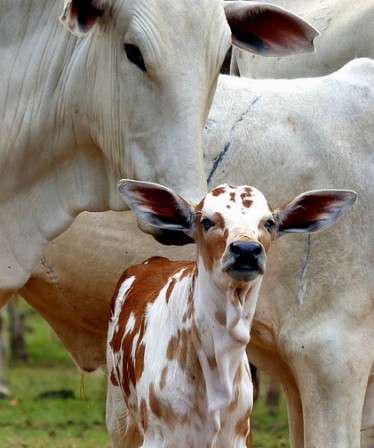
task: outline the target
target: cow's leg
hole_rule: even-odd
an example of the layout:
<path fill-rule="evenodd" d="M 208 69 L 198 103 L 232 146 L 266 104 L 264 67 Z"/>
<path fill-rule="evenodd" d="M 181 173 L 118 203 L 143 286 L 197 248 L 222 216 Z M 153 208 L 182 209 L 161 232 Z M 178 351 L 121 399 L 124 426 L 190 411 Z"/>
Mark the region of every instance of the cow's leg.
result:
<path fill-rule="evenodd" d="M 305 440 L 305 448 L 331 447 L 348 448 L 360 448 L 360 441 L 361 411 L 363 403 L 364 388 L 359 384 L 361 375 L 351 375 L 349 380 L 337 378 L 331 378 L 328 381 L 326 376 L 323 377 L 316 374 L 313 379 L 309 377 L 309 384 L 301 386 L 303 393 L 302 397 L 303 403 Z M 349 368 L 342 370 L 342 375 L 349 375 Z M 354 395 L 348 391 L 355 390 Z M 320 387 L 323 382 L 325 387 Z"/>
<path fill-rule="evenodd" d="M 291 362 L 299 389 L 303 407 L 304 427 L 304 448 L 336 448 L 360 448 L 360 438 L 361 418 L 366 388 L 371 366 L 371 355 L 369 347 L 365 354 L 361 348 L 369 343 L 364 338 L 360 338 L 358 327 L 349 332 L 344 327 L 334 322 L 325 322 L 309 334 L 301 333 L 297 339 L 293 338 L 293 343 L 288 355 L 292 350 Z"/>
<path fill-rule="evenodd" d="M 366 391 L 364 406 L 363 410 L 361 428 L 361 448 L 374 448 L 374 365 L 372 365 L 371 374 L 368 383 Z"/>
<path fill-rule="evenodd" d="M 11 355 L 13 359 L 24 360 L 28 359 L 28 355 L 25 342 L 25 331 L 24 318 L 23 314 L 19 308 L 19 304 L 21 299 L 19 295 L 15 295 L 8 303 L 7 308 L 8 306 L 10 333 L 10 341 Z"/>
<path fill-rule="evenodd" d="M 295 390 L 288 387 L 283 387 L 283 391 L 285 396 L 287 407 L 288 416 L 290 448 L 304 448 L 304 439 L 303 420 L 302 405 L 299 394 Z"/>
<path fill-rule="evenodd" d="M 127 420 L 125 407 L 123 402 L 123 398 L 119 387 L 114 386 L 110 381 L 108 377 L 107 393 L 106 406 L 106 422 L 107 430 L 111 438 L 113 448 L 120 447 L 124 445 L 124 440 L 126 432 Z"/>
<path fill-rule="evenodd" d="M 4 374 L 7 363 L 8 357 L 8 349 L 9 345 L 8 342 L 8 338 L 6 326 L 6 320 L 5 318 L 6 308 L 4 307 L 0 309 L 0 398 L 8 398 L 10 395 L 9 389 L 6 385 Z"/>
<path fill-rule="evenodd" d="M 279 344 L 269 345 L 271 349 L 267 348 L 260 336 L 266 334 L 264 330 L 265 326 L 260 324 L 262 323 L 257 320 L 255 330 L 252 334 L 251 342 L 247 348 L 248 358 L 262 370 L 281 384 L 286 400 L 289 424 L 290 448 L 303 448 L 304 433 L 303 432 L 303 420 L 302 407 L 298 388 L 293 374 L 288 365 L 282 357 L 280 352 L 274 350 L 274 345 L 277 346 Z M 273 338 L 268 336 L 265 341 Z"/>
<path fill-rule="evenodd" d="M 112 448 L 137 448 L 142 445 L 143 439 L 136 424 L 132 420 L 128 414 L 128 411 L 123 398 L 120 388 L 112 384 L 108 378 L 106 409 L 106 426 L 112 442 Z"/>

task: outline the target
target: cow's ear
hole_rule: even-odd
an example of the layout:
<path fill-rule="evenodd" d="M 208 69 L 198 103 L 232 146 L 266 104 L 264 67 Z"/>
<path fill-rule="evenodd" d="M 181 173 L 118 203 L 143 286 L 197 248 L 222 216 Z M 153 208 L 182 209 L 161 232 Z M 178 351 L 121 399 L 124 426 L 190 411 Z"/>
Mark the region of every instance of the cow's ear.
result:
<path fill-rule="evenodd" d="M 154 227 L 157 234 L 157 229 L 181 232 L 191 235 L 194 219 L 194 209 L 189 203 L 180 196 L 168 188 L 154 183 L 136 181 L 124 179 L 119 182 L 118 189 L 123 200 L 137 215 L 140 219 Z"/>
<path fill-rule="evenodd" d="M 304 193 L 298 196 L 293 200 L 282 207 L 274 213 L 275 221 L 277 227 L 278 235 L 285 233 L 303 233 L 316 232 L 324 229 L 331 225 L 347 211 L 352 206 L 358 196 L 354 191 L 348 190 L 316 190 Z"/>
<path fill-rule="evenodd" d="M 86 35 L 93 27 L 97 23 L 97 19 L 101 18 L 111 5 L 111 0 L 65 0 L 63 12 L 59 19 L 71 33 L 79 37 Z"/>
<path fill-rule="evenodd" d="M 243 1 L 228 1 L 223 3 L 227 19 L 232 32 L 232 43 L 241 49 L 249 51 L 255 54 L 266 56 L 283 56 L 298 53 L 314 52 L 314 47 L 313 42 L 314 38 L 320 34 L 315 28 L 303 19 L 280 7 L 274 5 L 263 3 Z"/>

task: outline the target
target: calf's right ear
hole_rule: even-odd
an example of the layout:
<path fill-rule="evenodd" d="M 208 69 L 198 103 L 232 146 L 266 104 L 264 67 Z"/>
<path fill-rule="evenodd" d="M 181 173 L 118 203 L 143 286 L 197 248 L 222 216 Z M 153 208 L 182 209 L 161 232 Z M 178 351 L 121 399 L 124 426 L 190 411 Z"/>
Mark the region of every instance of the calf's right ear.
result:
<path fill-rule="evenodd" d="M 332 190 L 317 190 L 304 193 L 298 196 L 275 212 L 274 217 L 277 224 L 277 228 L 279 235 L 286 233 L 301 233 L 316 232 L 324 229 L 331 225 L 347 211 L 353 205 L 358 195 L 352 190 Z"/>
<path fill-rule="evenodd" d="M 155 183 L 138 181 L 123 179 L 118 183 L 118 189 L 121 196 L 124 201 L 137 215 L 142 220 L 146 222 L 156 229 L 177 231 L 181 231 L 190 236 L 193 221 L 194 209 L 187 201 L 170 189 Z"/>

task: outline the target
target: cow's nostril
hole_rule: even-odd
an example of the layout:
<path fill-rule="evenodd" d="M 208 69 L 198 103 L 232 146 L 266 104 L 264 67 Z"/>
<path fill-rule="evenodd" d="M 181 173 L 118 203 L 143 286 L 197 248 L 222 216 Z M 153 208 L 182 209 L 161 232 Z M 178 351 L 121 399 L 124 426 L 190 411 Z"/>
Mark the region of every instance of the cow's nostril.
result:
<path fill-rule="evenodd" d="M 244 241 L 236 241 L 230 244 L 230 250 L 235 259 L 239 260 L 240 259 L 255 259 L 263 255 L 263 248 L 261 244 L 257 242 L 251 241 L 252 242 Z"/>
<path fill-rule="evenodd" d="M 236 241 L 231 243 L 230 247 L 230 251 L 232 256 L 234 260 L 233 268 L 243 270 L 260 270 L 263 264 L 264 255 L 264 251 L 263 247 L 260 243 L 253 241 Z"/>
<path fill-rule="evenodd" d="M 257 257 L 257 256 L 262 255 L 263 251 L 263 250 L 262 246 L 258 243 L 253 243 L 256 244 L 254 248 L 253 249 L 253 255 Z"/>
<path fill-rule="evenodd" d="M 227 259 L 226 270 L 230 276 L 238 280 L 247 281 L 252 281 L 260 274 L 264 274 L 265 264 L 265 252 L 263 247 L 260 243 L 253 241 L 234 241 L 229 246 L 228 250 L 230 255 Z"/>
<path fill-rule="evenodd" d="M 236 256 L 240 256 L 241 252 L 242 254 L 242 249 L 240 244 L 236 242 L 235 242 L 233 243 L 232 243 L 230 248 L 233 255 Z"/>

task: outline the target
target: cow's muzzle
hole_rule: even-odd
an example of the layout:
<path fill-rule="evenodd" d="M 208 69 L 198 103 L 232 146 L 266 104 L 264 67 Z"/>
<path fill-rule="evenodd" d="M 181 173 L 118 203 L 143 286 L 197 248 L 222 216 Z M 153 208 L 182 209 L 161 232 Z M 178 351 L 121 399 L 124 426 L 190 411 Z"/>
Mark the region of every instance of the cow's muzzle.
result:
<path fill-rule="evenodd" d="M 253 241 L 233 241 L 228 247 L 223 262 L 223 271 L 225 272 L 235 279 L 242 281 L 252 281 L 259 275 L 264 274 L 266 261 L 266 257 L 264 248 L 260 243 Z"/>

